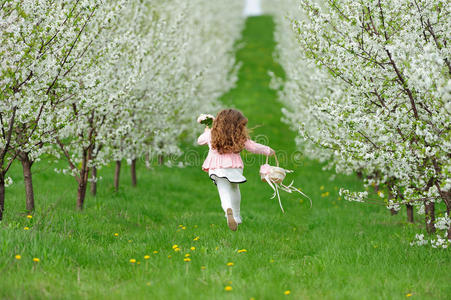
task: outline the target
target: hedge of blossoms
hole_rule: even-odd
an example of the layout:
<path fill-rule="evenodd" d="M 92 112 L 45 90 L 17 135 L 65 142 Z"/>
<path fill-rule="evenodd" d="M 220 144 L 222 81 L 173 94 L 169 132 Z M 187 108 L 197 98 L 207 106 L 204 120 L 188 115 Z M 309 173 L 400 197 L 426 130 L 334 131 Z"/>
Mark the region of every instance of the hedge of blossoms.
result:
<path fill-rule="evenodd" d="M 451 76 L 450 53 L 451 17 L 447 1 L 432 0 L 424 1 L 391 0 L 369 1 L 324 1 L 321 6 L 311 1 L 287 0 L 275 6 L 268 2 L 266 6 L 275 12 L 277 27 L 276 38 L 279 43 L 278 56 L 287 74 L 287 79 L 279 98 L 286 104 L 285 117 L 294 129 L 299 131 L 298 145 L 312 158 L 330 162 L 328 167 L 335 167 L 337 172 L 348 174 L 355 172 L 362 175 L 368 190 L 373 185 L 388 191 L 387 207 L 398 210 L 401 205 L 415 206 L 419 214 L 425 214 L 427 232 L 437 234 L 432 240 L 424 240 L 424 235 L 417 235 L 418 240 L 412 244 L 430 243 L 433 247 L 447 247 L 451 239 L 450 217 L 451 199 L 451 119 Z M 373 201 L 367 192 L 340 191 L 350 201 Z M 295 14 L 289 19 L 285 18 L 288 11 Z M 287 34 L 289 26 L 292 30 L 292 34 Z"/>
<path fill-rule="evenodd" d="M 64 1 L 32 1 L 10 0 L 0 4 L 0 88 L 0 221 L 3 215 L 6 184 L 12 181 L 6 174 L 16 158 L 22 162 L 27 192 L 27 209 L 31 211 L 34 207 L 31 167 L 44 154 L 51 154 L 68 161 L 68 168 L 60 171 L 73 175 L 78 183 L 78 209 L 83 207 L 90 171 L 114 161 L 125 159 L 135 162 L 138 157 L 180 153 L 178 145 L 183 137 L 194 135 L 195 114 L 217 108 L 216 98 L 232 86 L 236 80 L 233 46 L 244 25 L 242 0 L 235 0 L 226 2 L 202 0 L 188 1 L 176 0 L 147 2 L 90 0 Z M 96 181 L 95 172 L 92 181 Z"/>

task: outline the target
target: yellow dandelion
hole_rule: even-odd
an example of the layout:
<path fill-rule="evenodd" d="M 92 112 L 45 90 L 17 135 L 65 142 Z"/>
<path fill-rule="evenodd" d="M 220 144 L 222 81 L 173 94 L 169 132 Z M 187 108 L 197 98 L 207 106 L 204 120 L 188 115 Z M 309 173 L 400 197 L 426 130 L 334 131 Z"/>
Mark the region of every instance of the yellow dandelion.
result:
<path fill-rule="evenodd" d="M 268 262 L 273 263 L 275 262 L 274 259 L 272 259 Z"/>
<path fill-rule="evenodd" d="M 325 190 L 323 189 L 325 188 L 323 184 L 321 187 L 320 185 L 320 190 Z"/>
<path fill-rule="evenodd" d="M 201 266 L 201 270 L 205 270 L 206 268 L 206 266 Z"/>
<path fill-rule="evenodd" d="M 182 249 L 179 248 L 175 248 L 174 251 L 178 252 Z"/>
<path fill-rule="evenodd" d="M 136 263 L 136 259 L 133 259 L 133 258 L 128 261 L 131 263 Z"/>
<path fill-rule="evenodd" d="M 232 287 L 231 286 L 227 286 L 223 289 L 226 291 L 232 291 Z"/>
<path fill-rule="evenodd" d="M 187 257 L 185 258 L 184 259 L 185 262 L 189 262 L 192 260 L 188 257 Z"/>
<path fill-rule="evenodd" d="M 405 295 L 407 296 L 405 297 L 410 297 L 414 294 L 411 293 L 409 293 Z"/>
<path fill-rule="evenodd" d="M 184 257 L 190 257 L 190 254 L 188 253 L 184 255 L 186 256 Z"/>
<path fill-rule="evenodd" d="M 247 252 L 247 250 L 245 249 L 240 249 L 236 252 L 241 253 Z"/>
<path fill-rule="evenodd" d="M 302 199 L 299 200 L 300 204 L 301 204 L 305 201 Z"/>
<path fill-rule="evenodd" d="M 19 254 L 15 255 L 15 259 L 18 260 L 22 259 L 21 258 L 21 256 L 22 255 Z"/>
<path fill-rule="evenodd" d="M 128 240 L 128 243 L 132 243 L 132 240 Z"/>
<path fill-rule="evenodd" d="M 290 290 L 286 290 L 284 293 L 284 295 L 290 295 L 291 293 L 291 291 Z"/>
<path fill-rule="evenodd" d="M 170 255 L 168 255 L 169 260 L 171 258 L 173 257 Z"/>
<path fill-rule="evenodd" d="M 140 265 L 140 261 L 137 261 L 137 265 Z"/>
<path fill-rule="evenodd" d="M 120 235 L 118 233 L 114 233 L 115 238 L 116 237 Z"/>
<path fill-rule="evenodd" d="M 180 225 L 177 227 L 181 228 L 185 226 L 184 225 Z"/>
<path fill-rule="evenodd" d="M 145 255 L 144 258 L 146 260 L 147 260 L 151 257 L 149 255 Z"/>
<path fill-rule="evenodd" d="M 176 244 L 171 247 L 174 249 L 178 248 L 178 245 Z"/>
<path fill-rule="evenodd" d="M 33 262 L 38 262 L 41 260 L 38 258 L 33 258 Z"/>
<path fill-rule="evenodd" d="M 198 225 L 194 225 L 194 228 L 198 228 Z"/>
<path fill-rule="evenodd" d="M 29 230 L 30 228 L 26 226 L 25 228 L 24 226 L 24 230 Z"/>
<path fill-rule="evenodd" d="M 155 250 L 154 252 L 153 250 L 153 254 L 157 254 L 159 252 Z"/>
<path fill-rule="evenodd" d="M 227 266 L 230 266 L 228 267 L 234 266 L 234 263 L 233 262 L 229 262 L 228 261 Z"/>
<path fill-rule="evenodd" d="M 147 286 L 151 286 L 151 282 L 147 282 L 146 284 Z"/>
<path fill-rule="evenodd" d="M 181 229 L 186 230 L 186 227 L 184 226 L 182 227 L 181 228 Z"/>
<path fill-rule="evenodd" d="M 190 250 L 194 251 L 196 249 L 193 245 L 190 249 Z"/>
<path fill-rule="evenodd" d="M 382 191 L 378 191 L 377 193 L 379 197 L 383 198 L 384 197 L 384 193 Z"/>
<path fill-rule="evenodd" d="M 216 247 L 215 250 L 218 250 L 219 248 L 220 247 Z"/>
<path fill-rule="evenodd" d="M 29 219 L 32 219 L 34 217 L 31 215 L 27 215 L 28 220 Z"/>
<path fill-rule="evenodd" d="M 198 241 L 200 237 L 198 236 L 194 238 L 193 241 Z"/>

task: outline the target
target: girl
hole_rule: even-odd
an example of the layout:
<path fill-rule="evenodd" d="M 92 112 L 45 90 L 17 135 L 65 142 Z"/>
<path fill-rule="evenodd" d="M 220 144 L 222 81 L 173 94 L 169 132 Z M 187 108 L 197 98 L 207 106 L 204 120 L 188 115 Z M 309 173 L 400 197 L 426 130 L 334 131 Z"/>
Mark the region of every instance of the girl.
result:
<path fill-rule="evenodd" d="M 243 174 L 243 162 L 239 153 L 244 149 L 257 154 L 263 154 L 267 156 L 274 155 L 274 150 L 267 146 L 259 144 L 249 139 L 248 132 L 246 126 L 248 121 L 240 111 L 233 109 L 226 109 L 219 112 L 213 123 L 211 131 L 207 126 L 204 133 L 198 139 L 198 144 L 203 145 L 208 144 L 209 148 L 209 152 L 207 157 L 202 166 L 203 170 L 209 173 L 210 177 L 217 186 L 221 202 L 221 205 L 226 215 L 228 227 L 233 231 L 237 231 L 237 225 L 242 223 L 240 212 L 240 207 L 241 197 L 239 188 L 239 184 L 247 181 Z"/>

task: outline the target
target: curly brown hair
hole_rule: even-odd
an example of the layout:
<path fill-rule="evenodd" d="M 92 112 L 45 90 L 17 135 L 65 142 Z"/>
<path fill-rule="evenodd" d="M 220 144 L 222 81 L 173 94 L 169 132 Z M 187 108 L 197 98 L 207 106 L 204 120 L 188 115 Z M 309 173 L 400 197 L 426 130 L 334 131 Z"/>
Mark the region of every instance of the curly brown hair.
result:
<path fill-rule="evenodd" d="M 249 138 L 248 131 L 246 127 L 248 120 L 240 111 L 233 109 L 226 109 L 219 112 L 214 120 L 211 132 L 211 146 L 221 154 L 230 153 L 238 153 L 244 149 L 244 144 Z"/>

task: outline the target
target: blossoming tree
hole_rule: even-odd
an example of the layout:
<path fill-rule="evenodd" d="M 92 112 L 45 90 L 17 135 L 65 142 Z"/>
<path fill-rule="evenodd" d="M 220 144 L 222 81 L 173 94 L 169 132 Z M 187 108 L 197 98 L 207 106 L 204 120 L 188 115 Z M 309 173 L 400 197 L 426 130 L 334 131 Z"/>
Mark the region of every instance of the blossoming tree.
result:
<path fill-rule="evenodd" d="M 1 129 L 0 148 L 0 220 L 2 216 L 4 207 L 4 196 L 5 176 L 13 161 L 18 158 L 22 161 L 27 195 L 27 210 L 34 209 L 34 200 L 31 175 L 31 166 L 43 151 L 45 144 L 50 142 L 55 134 L 69 122 L 60 112 L 60 108 L 65 107 L 78 92 L 79 87 L 77 70 L 90 63 L 85 55 L 90 45 L 89 32 L 95 32 L 87 26 L 92 22 L 101 2 L 77 1 L 38 1 L 34 2 L 9 1 L 1 3 L 0 12 L 1 58 L 0 83 L 2 91 L 0 95 L 0 125 Z"/>
<path fill-rule="evenodd" d="M 125 158 L 135 164 L 137 159 L 145 155 L 181 153 L 178 144 L 183 137 L 195 134 L 194 117 L 201 111 L 209 111 L 216 107 L 216 98 L 233 85 L 236 79 L 235 65 L 232 48 L 241 31 L 244 21 L 242 14 L 243 3 L 239 0 L 229 2 L 198 0 L 187 3 L 180 0 L 143 2 L 139 1 L 39 1 L 27 2 L 14 0 L 0 3 L 1 57 L 0 82 L 3 90 L 0 96 L 0 220 L 3 216 L 5 187 L 10 180 L 5 176 L 16 157 L 22 161 L 27 191 L 27 210 L 34 208 L 31 167 L 43 152 L 67 159 L 68 169 L 58 170 L 73 175 L 78 183 L 77 208 L 82 209 L 91 169 L 94 192 L 97 168 L 114 161 L 119 162 Z"/>
<path fill-rule="evenodd" d="M 450 138 L 451 86 L 450 49 L 449 45 L 451 22 L 449 7 L 445 1 L 434 0 L 428 1 L 325 1 L 320 5 L 310 1 L 300 1 L 300 11 L 288 22 L 278 8 L 277 18 L 280 28 L 292 27 L 294 34 L 289 37 L 278 34 L 280 59 L 287 72 L 288 79 L 280 95 L 283 102 L 287 104 L 285 112 L 287 119 L 300 134 L 299 144 L 311 157 L 327 160 L 338 172 L 347 173 L 356 172 L 361 173 L 367 186 L 375 185 L 386 189 L 391 198 L 386 200 L 389 208 L 399 209 L 399 205 L 415 206 L 426 215 L 426 226 L 429 233 L 440 230 L 432 245 L 446 247 L 451 236 L 450 223 L 451 193 L 450 165 L 451 149 Z M 369 201 L 367 192 L 353 192 L 342 190 L 342 194 L 350 201 Z M 444 216 L 435 221 L 435 206 L 445 207 Z M 290 1 L 285 3 L 292 11 L 298 2 Z"/>

